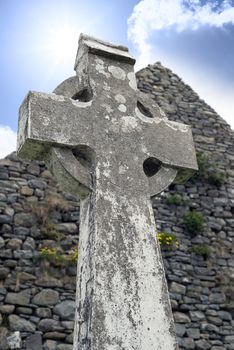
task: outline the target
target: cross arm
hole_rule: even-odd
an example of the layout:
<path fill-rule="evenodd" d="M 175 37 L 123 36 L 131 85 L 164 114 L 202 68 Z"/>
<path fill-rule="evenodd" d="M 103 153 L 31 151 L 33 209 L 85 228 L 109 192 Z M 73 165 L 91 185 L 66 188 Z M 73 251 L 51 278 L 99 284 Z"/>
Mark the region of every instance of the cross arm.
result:
<path fill-rule="evenodd" d="M 153 163 L 155 159 L 161 161 L 161 166 L 158 172 L 154 176 L 150 176 L 148 180 L 149 180 L 150 193 L 152 197 L 161 192 L 173 182 L 178 183 L 186 181 L 197 169 L 196 155 L 190 126 L 175 122 L 169 121 L 166 117 L 162 118 L 155 117 L 148 120 L 144 119 L 144 132 L 147 137 L 145 137 L 145 144 L 146 148 L 145 150 L 149 160 L 151 158 Z"/>
<path fill-rule="evenodd" d="M 19 156 L 30 159 L 44 159 L 44 154 L 46 154 L 51 146 L 55 146 L 62 147 L 67 146 L 71 148 L 81 144 L 87 145 L 87 139 L 90 144 L 92 137 L 92 121 L 88 110 L 93 102 L 79 102 L 66 97 L 53 94 L 49 94 L 30 91 L 21 105 L 19 113 L 18 152 Z"/>

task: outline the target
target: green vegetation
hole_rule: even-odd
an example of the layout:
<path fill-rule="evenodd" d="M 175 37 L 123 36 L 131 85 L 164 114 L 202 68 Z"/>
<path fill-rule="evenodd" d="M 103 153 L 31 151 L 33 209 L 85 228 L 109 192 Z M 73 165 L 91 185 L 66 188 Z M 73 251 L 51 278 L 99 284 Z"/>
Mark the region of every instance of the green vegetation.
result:
<path fill-rule="evenodd" d="M 166 198 L 166 204 L 171 205 L 175 205 L 177 206 L 185 204 L 185 201 L 183 197 L 178 193 L 174 193 L 176 194 L 170 195 Z"/>
<path fill-rule="evenodd" d="M 199 152 L 197 154 L 198 170 L 193 176 L 191 179 L 194 181 L 201 180 L 199 181 L 204 181 L 210 184 L 214 185 L 218 187 L 225 183 L 226 179 L 225 174 L 221 171 L 218 168 L 216 163 L 212 162 L 203 154 Z"/>
<path fill-rule="evenodd" d="M 193 237 L 202 232 L 204 228 L 205 221 L 203 216 L 202 213 L 194 211 L 192 211 L 184 215 L 183 219 L 183 223 L 188 231 L 191 235 Z"/>
<path fill-rule="evenodd" d="M 202 244 L 198 244 L 200 245 L 196 245 L 189 249 L 189 252 L 194 253 L 199 256 L 201 256 L 205 259 L 203 260 L 207 260 L 211 253 L 211 249 L 208 245 Z"/>
<path fill-rule="evenodd" d="M 54 248 L 44 247 L 40 249 L 39 258 L 39 259 L 48 261 L 48 262 L 57 267 L 64 267 L 68 265 L 73 265 L 77 263 L 78 256 L 78 252 L 77 248 L 71 248 L 67 253 L 63 252 L 61 248 Z"/>
<path fill-rule="evenodd" d="M 163 246 L 169 248 L 177 248 L 179 247 L 179 243 L 175 236 L 172 234 L 164 232 L 158 232 L 157 234 L 157 238 L 161 246 Z"/>

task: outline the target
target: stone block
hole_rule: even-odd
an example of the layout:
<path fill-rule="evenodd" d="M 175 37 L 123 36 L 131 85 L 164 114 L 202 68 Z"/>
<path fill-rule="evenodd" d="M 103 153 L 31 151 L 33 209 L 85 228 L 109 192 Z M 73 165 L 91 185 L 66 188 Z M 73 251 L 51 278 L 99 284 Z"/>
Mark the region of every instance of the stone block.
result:
<path fill-rule="evenodd" d="M 205 339 L 201 339 L 197 341 L 195 341 L 196 349 L 201 350 L 207 350 L 211 348 L 211 344 L 206 340 Z"/>
<path fill-rule="evenodd" d="M 26 350 L 42 350 L 42 338 L 41 334 L 37 333 L 34 334 L 30 336 L 26 339 Z"/>
<path fill-rule="evenodd" d="M 173 316 L 174 316 L 174 321 L 177 323 L 190 323 L 190 319 L 189 316 L 183 313 L 179 312 L 175 312 Z"/>
<path fill-rule="evenodd" d="M 27 186 L 22 186 L 20 190 L 20 193 L 23 195 L 28 196 L 32 196 L 33 194 L 33 189 Z"/>
<path fill-rule="evenodd" d="M 59 294 L 57 291 L 49 289 L 45 289 L 40 292 L 33 297 L 32 302 L 34 304 L 42 306 L 55 305 L 59 302 Z"/>
<path fill-rule="evenodd" d="M 9 349 L 21 349 L 22 343 L 21 336 L 19 331 L 14 332 L 12 335 L 11 335 L 7 337 L 7 341 L 9 346 Z"/>
<path fill-rule="evenodd" d="M 189 311 L 190 316 L 192 321 L 201 321 L 205 319 L 205 316 L 203 312 L 201 311 Z"/>
<path fill-rule="evenodd" d="M 43 319 L 39 322 L 38 327 L 38 329 L 41 331 L 45 332 L 56 331 L 60 331 L 64 328 L 62 328 L 59 321 L 52 319 Z"/>
<path fill-rule="evenodd" d="M 8 316 L 9 326 L 11 331 L 29 332 L 35 332 L 36 326 L 31 322 L 23 318 L 16 315 L 10 315 Z"/>
<path fill-rule="evenodd" d="M 5 302 L 7 304 L 19 305 L 23 306 L 27 306 L 30 302 L 31 293 L 30 289 L 27 289 L 23 291 L 18 293 L 8 293 L 6 297 Z"/>
<path fill-rule="evenodd" d="M 174 282 L 172 282 L 170 286 L 169 291 L 173 293 L 177 293 L 180 294 L 185 295 L 186 291 L 186 287 L 184 285 Z"/>
<path fill-rule="evenodd" d="M 54 307 L 53 312 L 61 317 L 62 320 L 74 320 L 75 314 L 75 302 L 70 300 L 66 300 L 58 304 Z"/>
<path fill-rule="evenodd" d="M 32 227 L 35 222 L 35 217 L 31 214 L 33 213 L 16 213 L 14 217 L 14 224 L 17 226 L 22 226 L 28 228 Z"/>
<path fill-rule="evenodd" d="M 48 186 L 46 181 L 38 179 L 33 179 L 28 181 L 28 185 L 30 188 L 44 190 L 48 187 L 46 186 Z"/>
<path fill-rule="evenodd" d="M 186 331 L 188 337 L 194 339 L 199 339 L 200 337 L 200 332 L 199 328 L 188 328 Z"/>

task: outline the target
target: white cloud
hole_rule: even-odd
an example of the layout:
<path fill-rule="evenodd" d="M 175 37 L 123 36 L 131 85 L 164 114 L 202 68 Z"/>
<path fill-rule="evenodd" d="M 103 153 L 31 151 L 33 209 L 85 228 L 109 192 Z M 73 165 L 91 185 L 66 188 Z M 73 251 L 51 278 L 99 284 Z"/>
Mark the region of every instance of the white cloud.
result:
<path fill-rule="evenodd" d="M 182 31 L 187 29 L 191 29 L 195 30 L 205 25 L 210 26 L 222 27 L 226 23 L 234 23 L 234 8 L 230 0 L 225 0 L 220 4 L 216 1 L 207 1 L 203 5 L 200 0 L 141 0 L 134 8 L 132 13 L 128 21 L 128 36 L 138 48 L 140 54 L 139 61 L 139 66 L 143 65 L 146 61 L 150 62 L 152 58 L 151 45 L 148 40 L 152 32 L 164 29 L 174 28 L 178 31 Z"/>
<path fill-rule="evenodd" d="M 16 144 L 17 134 L 8 126 L 0 125 L 0 159 L 4 158 L 6 156 L 10 153 L 16 150 Z"/>

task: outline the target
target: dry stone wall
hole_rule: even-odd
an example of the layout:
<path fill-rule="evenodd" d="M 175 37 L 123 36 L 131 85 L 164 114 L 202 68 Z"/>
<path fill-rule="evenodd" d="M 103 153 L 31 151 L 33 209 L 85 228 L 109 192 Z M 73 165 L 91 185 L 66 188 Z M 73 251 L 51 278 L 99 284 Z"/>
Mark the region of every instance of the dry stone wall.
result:
<path fill-rule="evenodd" d="M 0 272 L 0 349 L 55 350 L 72 350 L 75 303 L 74 303 L 76 272 L 76 250 L 78 238 L 79 209 L 77 200 L 74 196 L 62 193 L 53 180 L 50 173 L 46 170 L 43 163 L 36 162 L 30 163 L 22 162 L 13 154 L 6 159 L 0 160 Z"/>
<path fill-rule="evenodd" d="M 162 250 L 180 349 L 217 350 L 234 349 L 234 250 L 233 246 L 234 226 L 234 191 L 233 187 L 234 169 L 233 135 L 228 125 L 177 76 L 158 63 L 139 72 L 138 77 L 139 88 L 155 99 L 171 120 L 186 122 L 192 126 L 196 146 L 203 171 L 185 184 L 172 185 L 169 190 L 153 201 L 158 231 L 174 236 L 179 245 L 162 244 Z M 71 350 L 73 327 L 77 247 L 79 224 L 79 209 L 77 200 L 73 195 L 64 193 L 55 182 L 43 163 L 37 162 L 22 162 L 13 154 L 0 162 L 0 350 L 14 349 L 31 350 Z M 184 225 L 184 215 L 191 212 L 200 212 L 205 221 L 201 229 L 198 224 L 193 231 Z M 220 177 L 220 172 L 226 175 Z"/>
<path fill-rule="evenodd" d="M 234 247 L 233 243 L 234 229 L 234 144 L 233 133 L 227 123 L 218 116 L 213 109 L 200 99 L 198 95 L 175 74 L 158 63 L 153 66 L 149 66 L 138 73 L 138 85 L 141 90 L 151 96 L 165 112 L 170 120 L 179 121 L 191 125 L 200 166 L 200 173 L 185 184 L 171 185 L 169 190 L 153 201 L 158 231 L 174 234 L 179 243 L 179 248 L 173 249 L 163 248 L 164 261 L 179 342 L 181 349 L 210 349 L 215 350 L 234 349 Z M 184 224 L 184 215 L 192 212 L 201 213 L 204 223 L 204 228 L 200 231 L 198 224 L 192 232 Z"/>

